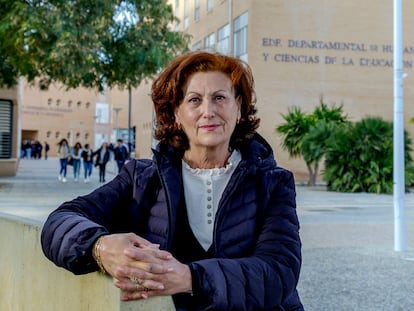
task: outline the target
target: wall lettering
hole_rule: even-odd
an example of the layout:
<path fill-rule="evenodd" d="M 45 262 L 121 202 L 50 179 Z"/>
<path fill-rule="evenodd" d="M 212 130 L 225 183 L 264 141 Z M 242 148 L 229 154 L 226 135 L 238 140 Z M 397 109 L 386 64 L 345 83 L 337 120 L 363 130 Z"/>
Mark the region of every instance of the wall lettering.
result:
<path fill-rule="evenodd" d="M 262 37 L 262 47 L 275 49 L 274 53 L 267 51 L 262 53 L 263 61 L 267 62 L 309 64 L 318 64 L 348 66 L 354 66 L 376 68 L 393 68 L 393 61 L 392 57 L 393 49 L 393 45 L 383 44 L 382 45 L 354 42 L 311 40 L 283 39 L 279 38 Z M 404 68 L 413 68 L 413 60 L 407 59 L 414 55 L 414 46 L 405 46 L 403 49 L 404 58 L 403 63 Z M 345 55 L 336 55 L 339 53 L 348 53 Z M 285 52 L 288 50 L 292 50 L 292 52 Z M 360 55 L 366 54 L 365 57 Z M 283 48 L 283 52 L 279 49 Z M 328 53 L 332 55 L 325 55 Z"/>

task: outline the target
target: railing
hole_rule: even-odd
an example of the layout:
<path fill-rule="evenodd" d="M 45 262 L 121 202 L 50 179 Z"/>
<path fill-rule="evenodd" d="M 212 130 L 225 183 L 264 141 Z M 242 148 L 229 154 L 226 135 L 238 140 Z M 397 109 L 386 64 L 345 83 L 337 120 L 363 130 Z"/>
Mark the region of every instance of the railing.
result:
<path fill-rule="evenodd" d="M 41 223 L 32 220 L 0 213 L 0 310 L 5 311 L 49 311 L 74 311 L 93 310 L 106 311 L 171 311 L 175 310 L 171 297 L 160 297 L 123 303 L 120 299 L 121 292 L 113 284 L 112 278 L 98 273 L 77 276 L 51 263 L 42 253 L 40 242 Z"/>

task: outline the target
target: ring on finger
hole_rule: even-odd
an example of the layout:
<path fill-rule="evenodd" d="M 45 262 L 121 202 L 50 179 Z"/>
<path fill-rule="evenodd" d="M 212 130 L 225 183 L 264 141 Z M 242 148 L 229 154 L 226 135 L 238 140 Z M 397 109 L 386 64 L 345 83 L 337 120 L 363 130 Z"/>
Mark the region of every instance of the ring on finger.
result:
<path fill-rule="evenodd" d="M 143 291 L 147 292 L 151 290 L 150 289 L 142 285 L 138 284 L 136 284 L 136 291 Z"/>
<path fill-rule="evenodd" d="M 144 280 L 141 279 L 136 277 L 131 277 L 130 279 L 133 284 L 135 284 L 139 285 L 143 284 Z"/>

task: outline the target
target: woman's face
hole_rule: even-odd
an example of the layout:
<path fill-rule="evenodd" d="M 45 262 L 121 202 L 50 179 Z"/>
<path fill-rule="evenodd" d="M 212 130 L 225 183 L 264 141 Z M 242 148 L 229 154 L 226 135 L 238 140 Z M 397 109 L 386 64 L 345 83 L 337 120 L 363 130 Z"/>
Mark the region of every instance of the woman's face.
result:
<path fill-rule="evenodd" d="M 224 74 L 220 72 L 199 72 L 191 75 L 184 87 L 184 97 L 182 102 L 175 111 L 176 122 L 180 125 L 187 136 L 189 141 L 190 147 L 193 151 L 199 148 L 206 149 L 228 148 L 231 136 L 236 125 L 237 120 L 240 116 L 240 97 L 236 98 L 229 78 Z"/>

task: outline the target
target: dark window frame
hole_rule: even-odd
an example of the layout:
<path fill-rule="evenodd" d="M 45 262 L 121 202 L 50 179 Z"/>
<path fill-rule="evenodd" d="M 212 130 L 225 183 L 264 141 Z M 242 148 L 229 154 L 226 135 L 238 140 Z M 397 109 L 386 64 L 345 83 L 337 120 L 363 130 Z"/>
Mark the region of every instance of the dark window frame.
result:
<path fill-rule="evenodd" d="M 9 159 L 12 157 L 13 137 L 13 124 L 14 118 L 13 101 L 5 99 L 0 99 L 0 159 Z"/>

